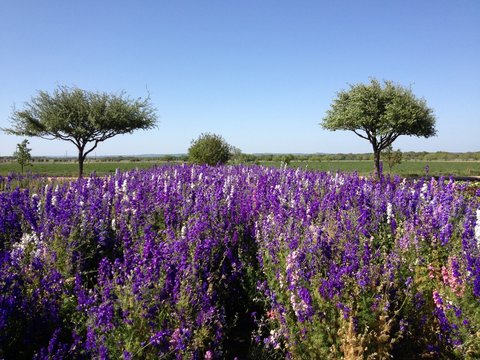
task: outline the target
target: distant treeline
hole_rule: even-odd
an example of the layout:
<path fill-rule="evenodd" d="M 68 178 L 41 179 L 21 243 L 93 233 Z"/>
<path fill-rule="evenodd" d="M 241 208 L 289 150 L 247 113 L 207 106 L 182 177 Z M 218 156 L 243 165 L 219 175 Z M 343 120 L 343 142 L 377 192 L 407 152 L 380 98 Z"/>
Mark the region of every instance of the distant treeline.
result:
<path fill-rule="evenodd" d="M 331 161 L 373 161 L 373 153 L 362 153 L 358 154 L 352 153 L 324 154 L 246 154 L 236 151 L 233 155 L 231 162 L 236 163 L 247 163 L 266 162 L 271 161 L 275 162 L 288 160 L 288 162 L 293 161 L 310 161 L 314 162 Z M 480 161 L 480 151 L 476 152 L 470 152 L 456 153 L 440 151 L 436 152 L 402 152 L 402 161 Z M 179 154 L 181 155 L 139 156 L 111 156 L 93 157 L 87 158 L 87 162 L 185 162 L 189 160 L 187 154 Z M 42 163 L 45 162 L 55 163 L 62 162 L 75 162 L 78 160 L 74 157 L 33 157 L 34 162 Z M 0 162 L 15 162 L 14 158 L 10 156 L 0 157 Z"/>
<path fill-rule="evenodd" d="M 309 161 L 313 162 L 332 161 L 373 161 L 373 153 L 362 153 L 358 154 L 352 153 L 324 154 L 249 154 L 237 153 L 233 155 L 233 162 L 245 162 L 286 161 Z M 472 152 L 458 153 L 442 152 L 402 152 L 402 161 L 480 161 L 480 152 Z"/>
<path fill-rule="evenodd" d="M 373 161 L 373 153 L 367 153 L 356 154 L 352 153 L 339 153 L 337 154 L 244 154 L 236 155 L 244 158 L 248 161 L 283 161 L 287 156 L 293 161 L 343 161 Z M 452 153 L 446 152 L 403 152 L 402 157 L 403 161 L 475 161 L 480 161 L 480 151 L 478 152 Z"/>

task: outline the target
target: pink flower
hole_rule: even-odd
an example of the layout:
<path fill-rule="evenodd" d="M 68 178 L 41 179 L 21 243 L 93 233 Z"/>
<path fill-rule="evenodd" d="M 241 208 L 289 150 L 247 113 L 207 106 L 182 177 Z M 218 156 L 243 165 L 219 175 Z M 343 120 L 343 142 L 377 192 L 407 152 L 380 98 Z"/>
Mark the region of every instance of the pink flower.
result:
<path fill-rule="evenodd" d="M 446 285 L 449 285 L 450 281 L 450 277 L 448 269 L 444 266 L 442 266 L 442 270 L 441 270 L 443 281 Z"/>
<path fill-rule="evenodd" d="M 438 291 L 434 290 L 432 296 L 433 294 L 433 299 L 435 304 L 437 308 L 439 308 L 443 309 L 443 301 Z"/>
<path fill-rule="evenodd" d="M 432 279 L 436 278 L 435 277 L 435 269 L 430 263 L 427 268 L 428 268 L 429 273 L 429 277 Z"/>
<path fill-rule="evenodd" d="M 267 316 L 270 320 L 274 320 L 277 316 L 276 317 L 276 312 L 275 310 L 271 310 L 267 312 Z"/>
<path fill-rule="evenodd" d="M 465 285 L 461 278 L 460 266 L 457 259 L 454 255 L 453 257 L 449 257 L 448 266 L 443 266 L 441 271 L 442 277 L 444 284 L 448 287 L 458 296 L 463 296 L 465 289 Z"/>
<path fill-rule="evenodd" d="M 465 289 L 465 285 L 461 278 L 460 266 L 456 257 L 452 256 L 453 257 L 449 257 L 448 284 L 453 291 L 458 297 L 463 296 Z"/>

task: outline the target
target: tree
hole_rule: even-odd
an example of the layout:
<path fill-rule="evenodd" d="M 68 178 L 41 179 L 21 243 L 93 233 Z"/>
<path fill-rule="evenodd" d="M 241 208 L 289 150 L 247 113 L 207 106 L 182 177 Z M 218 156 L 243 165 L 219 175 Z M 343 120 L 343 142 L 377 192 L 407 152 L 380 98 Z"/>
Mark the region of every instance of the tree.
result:
<path fill-rule="evenodd" d="M 385 150 L 385 157 L 387 161 L 389 168 L 390 172 L 392 170 L 394 166 L 401 163 L 402 161 L 402 153 L 400 149 L 398 149 L 394 151 L 392 145 L 389 145 Z"/>
<path fill-rule="evenodd" d="M 380 158 L 381 152 L 395 141 L 400 135 L 407 135 L 427 138 L 436 135 L 434 111 L 427 106 L 425 100 L 416 98 L 410 89 L 397 85 L 390 81 L 384 81 L 383 85 L 375 79 L 371 79 L 370 84 L 360 84 L 350 85 L 349 91 L 340 91 L 337 95 L 321 124 L 324 129 L 333 130 L 347 130 L 352 131 L 360 137 L 369 141 L 373 148 L 376 172 L 380 175 Z"/>
<path fill-rule="evenodd" d="M 294 156 L 291 154 L 286 154 L 288 155 L 283 155 L 281 160 L 282 164 L 283 164 L 287 167 L 289 166 L 292 160 L 294 160 Z"/>
<path fill-rule="evenodd" d="M 30 102 L 25 103 L 24 109 L 18 111 L 14 109 L 11 119 L 12 127 L 3 130 L 10 134 L 28 136 L 34 136 L 50 140 L 59 139 L 73 143 L 78 148 L 79 177 L 83 176 L 83 165 L 87 155 L 97 147 L 99 143 L 120 134 L 130 133 L 138 129 L 149 129 L 156 126 L 156 115 L 149 98 L 132 100 L 123 91 L 119 94 L 110 94 L 102 92 L 91 92 L 74 87 L 59 86 L 52 94 L 40 90 L 37 96 L 32 98 Z"/>
<path fill-rule="evenodd" d="M 241 149 L 238 148 L 233 146 L 230 146 L 230 160 L 231 160 L 236 164 L 241 164 L 245 162 L 246 160 L 246 154 L 243 154 L 241 150 Z"/>
<path fill-rule="evenodd" d="M 232 157 L 232 147 L 219 135 L 207 133 L 202 133 L 197 139 L 192 141 L 190 148 L 188 150 L 189 162 L 196 164 L 202 164 L 215 165 L 224 164 Z"/>
<path fill-rule="evenodd" d="M 21 142 L 21 143 L 17 144 L 17 148 L 13 155 L 16 160 L 20 166 L 21 168 L 21 172 L 23 175 L 24 171 L 24 167 L 27 166 L 32 166 L 31 161 L 32 163 L 32 158 L 30 153 L 32 149 L 28 148 L 29 141 L 26 139 Z"/>

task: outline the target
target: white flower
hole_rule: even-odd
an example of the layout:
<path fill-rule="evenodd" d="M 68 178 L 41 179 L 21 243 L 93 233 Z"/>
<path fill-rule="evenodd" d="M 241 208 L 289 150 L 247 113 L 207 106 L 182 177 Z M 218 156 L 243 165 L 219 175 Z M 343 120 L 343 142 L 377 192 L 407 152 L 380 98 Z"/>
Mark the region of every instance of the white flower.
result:
<path fill-rule="evenodd" d="M 22 256 L 29 256 L 37 258 L 42 258 L 46 252 L 46 248 L 44 244 L 36 233 L 28 234 L 30 233 L 23 233 L 22 237 L 18 243 L 13 244 L 12 248 L 11 255 L 13 259 L 21 260 Z"/>
<path fill-rule="evenodd" d="M 391 222 L 392 217 L 393 219 L 393 208 L 391 203 L 388 203 L 387 206 L 387 223 L 390 224 Z"/>
<path fill-rule="evenodd" d="M 342 176 L 344 175 L 342 175 L 337 172 L 335 175 L 334 180 L 334 184 L 336 185 L 343 186 L 345 182 L 345 178 Z"/>
<path fill-rule="evenodd" d="M 424 183 L 420 191 L 421 194 L 420 194 L 423 199 L 427 198 L 426 197 L 426 195 L 428 191 L 428 187 L 427 183 Z"/>
<path fill-rule="evenodd" d="M 476 212 L 476 217 L 475 234 L 475 238 L 477 242 L 477 244 L 480 248 L 480 207 Z"/>
<path fill-rule="evenodd" d="M 279 284 L 281 289 L 283 289 L 285 286 L 285 278 L 282 273 L 281 275 L 280 273 L 279 280 Z"/>
<path fill-rule="evenodd" d="M 287 255 L 286 262 L 286 269 L 287 271 L 293 268 L 294 267 L 294 263 L 298 255 L 298 253 L 296 250 Z"/>

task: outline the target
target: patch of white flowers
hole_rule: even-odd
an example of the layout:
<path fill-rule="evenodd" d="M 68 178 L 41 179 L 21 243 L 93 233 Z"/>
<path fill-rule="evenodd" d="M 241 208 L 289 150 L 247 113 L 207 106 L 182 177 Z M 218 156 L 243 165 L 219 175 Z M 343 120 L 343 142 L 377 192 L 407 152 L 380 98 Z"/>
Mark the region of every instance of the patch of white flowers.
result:
<path fill-rule="evenodd" d="M 477 244 L 480 248 L 480 207 L 476 212 L 476 218 L 475 233 L 475 238 L 477 242 Z"/>
<path fill-rule="evenodd" d="M 420 194 L 423 199 L 427 198 L 426 197 L 427 192 L 428 194 L 428 184 L 426 183 L 424 183 L 420 191 Z"/>
<path fill-rule="evenodd" d="M 344 175 L 337 173 L 336 173 L 334 178 L 333 181 L 335 185 L 343 186 L 345 182 L 345 178 Z"/>
<path fill-rule="evenodd" d="M 226 199 L 227 207 L 229 208 L 231 207 L 231 203 L 235 193 L 235 184 L 233 180 L 232 176 L 228 175 L 226 178 L 223 188 L 223 194 L 226 195 Z"/>
<path fill-rule="evenodd" d="M 390 224 L 391 222 L 392 217 L 393 219 L 393 207 L 391 203 L 389 203 L 388 202 L 386 211 L 387 213 L 387 223 Z"/>
<path fill-rule="evenodd" d="M 13 244 L 11 252 L 12 259 L 19 261 L 23 258 L 27 257 L 32 258 L 44 258 L 47 249 L 45 245 L 40 238 L 36 233 L 23 233 L 22 237 L 18 243 Z"/>
<path fill-rule="evenodd" d="M 126 194 L 128 189 L 128 184 L 127 179 L 124 179 L 121 185 L 120 186 L 119 180 L 116 180 L 115 183 L 115 193 L 121 193 Z"/>
<path fill-rule="evenodd" d="M 37 213 L 40 215 L 42 212 L 42 202 L 43 201 L 39 200 L 37 206 Z"/>
<path fill-rule="evenodd" d="M 181 230 L 181 237 L 182 239 L 186 239 L 187 229 L 186 225 L 184 225 L 186 224 L 182 225 Z"/>

